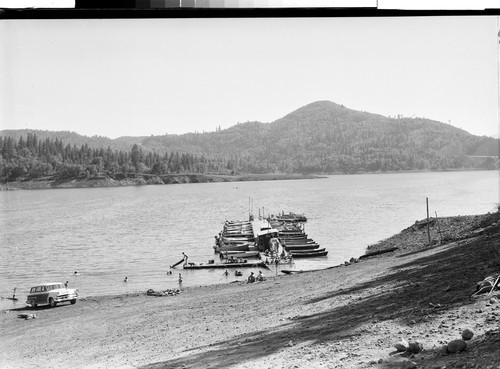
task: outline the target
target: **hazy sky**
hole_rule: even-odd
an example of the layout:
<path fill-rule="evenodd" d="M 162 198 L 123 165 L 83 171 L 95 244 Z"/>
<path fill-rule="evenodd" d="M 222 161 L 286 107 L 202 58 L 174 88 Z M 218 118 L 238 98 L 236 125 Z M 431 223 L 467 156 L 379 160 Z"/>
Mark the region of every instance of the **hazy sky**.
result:
<path fill-rule="evenodd" d="M 394 116 L 398 114 L 430 118 L 454 125 L 476 135 L 498 135 L 498 19 L 494 17 L 399 17 L 393 18 L 158 19 L 78 20 L 13 20 L 0 22 L 0 129 L 22 129 L 70 130 L 85 135 L 100 135 L 110 137 L 212 131 L 218 126 L 226 128 L 240 122 L 255 120 L 271 122 L 302 106 L 318 100 L 329 100 L 354 109 Z"/>

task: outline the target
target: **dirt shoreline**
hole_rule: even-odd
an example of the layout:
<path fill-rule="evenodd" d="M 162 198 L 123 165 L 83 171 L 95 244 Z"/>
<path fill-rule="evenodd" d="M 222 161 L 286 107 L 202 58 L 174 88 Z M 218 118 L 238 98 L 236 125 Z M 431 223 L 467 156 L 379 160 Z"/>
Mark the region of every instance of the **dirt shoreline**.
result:
<path fill-rule="evenodd" d="M 442 225 L 447 234 L 456 238 L 430 247 L 420 240 L 427 236 L 418 223 L 371 248 L 378 250 L 398 244 L 397 252 L 374 256 L 350 265 L 312 272 L 279 276 L 254 284 L 235 283 L 184 288 L 177 296 L 158 297 L 136 294 L 84 298 L 73 305 L 61 305 L 55 308 L 25 308 L 1 312 L 0 368 L 48 368 L 66 366 L 81 368 L 410 368 L 500 368 L 500 291 L 471 299 L 477 282 L 488 275 L 500 272 L 500 213 L 469 217 L 459 217 Z M 464 328 L 471 328 L 475 333 L 466 350 L 460 353 L 444 354 L 440 351 L 443 345 L 460 337 Z M 395 353 L 394 345 L 401 339 L 422 343 L 424 350 L 412 356 Z M 17 317 L 20 313 L 37 314 L 37 319 L 25 320 Z M 467 223 L 470 227 L 462 231 Z"/>
<path fill-rule="evenodd" d="M 173 174 L 157 175 L 145 174 L 137 175 L 137 178 L 130 177 L 123 179 L 115 179 L 105 176 L 92 178 L 59 180 L 54 179 L 53 176 L 34 180 L 19 180 L 12 182 L 0 183 L 0 191 L 30 190 L 45 189 L 86 188 L 113 187 L 174 184 L 203 183 L 230 182 L 258 181 L 279 180 L 312 179 L 320 179 L 332 175 L 346 175 L 347 173 L 341 172 L 332 172 L 328 173 L 300 174 L 237 174 L 233 175 L 215 174 Z M 441 170 L 417 170 L 373 172 L 364 172 L 348 173 L 350 175 L 355 175 L 372 174 L 377 175 L 407 173 L 425 173 L 432 172 L 483 171 L 487 169 L 460 169 L 448 170 L 445 169 Z"/>
<path fill-rule="evenodd" d="M 35 180 L 19 181 L 4 183 L 0 183 L 0 191 L 43 189 L 87 188 L 136 186 L 149 185 L 181 184 L 198 183 L 232 182 L 251 181 L 282 180 L 305 179 L 315 179 L 324 177 L 319 175 L 283 174 L 265 174 L 229 175 L 207 174 L 169 174 L 167 175 L 139 175 L 135 178 L 131 177 L 119 180 L 116 180 L 109 177 L 103 177 L 84 179 L 60 180 L 56 180 L 52 178 Z"/>

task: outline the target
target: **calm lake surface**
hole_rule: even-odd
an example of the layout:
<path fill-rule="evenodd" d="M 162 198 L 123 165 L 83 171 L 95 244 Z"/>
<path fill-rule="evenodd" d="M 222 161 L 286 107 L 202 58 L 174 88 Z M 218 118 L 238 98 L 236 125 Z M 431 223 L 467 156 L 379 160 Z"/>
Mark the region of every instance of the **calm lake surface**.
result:
<path fill-rule="evenodd" d="M 298 269 L 314 269 L 336 265 L 348 259 L 362 255 L 368 245 L 391 236 L 426 216 L 426 197 L 428 197 L 431 215 L 445 216 L 478 214 L 494 211 L 499 201 L 499 171 L 493 171 L 345 175 L 329 176 L 325 179 L 192 184 L 104 188 L 10 191 L 0 192 L 0 297 L 11 296 L 13 288 L 17 287 L 18 302 L 0 299 L 0 309 L 24 306 L 25 299 L 31 285 L 43 282 L 69 281 L 70 287 L 79 288 L 81 296 L 88 296 L 142 292 L 150 288 L 157 289 L 178 288 L 178 272 L 183 276 L 182 287 L 245 280 L 252 269 L 246 268 L 242 277 L 223 276 L 223 269 L 185 271 L 177 268 L 172 275 L 166 275 L 170 265 L 181 259 L 183 250 L 192 262 L 206 262 L 217 257 L 213 252 L 214 237 L 221 229 L 225 219 L 239 220 L 248 218 L 250 196 L 253 200 L 254 215 L 263 207 L 266 214 L 291 211 L 307 215 L 306 233 L 329 251 L 328 257 L 296 261 L 294 267 Z M 276 270 L 263 270 L 264 275 L 275 275 Z M 129 283 L 122 282 L 126 275 Z"/>

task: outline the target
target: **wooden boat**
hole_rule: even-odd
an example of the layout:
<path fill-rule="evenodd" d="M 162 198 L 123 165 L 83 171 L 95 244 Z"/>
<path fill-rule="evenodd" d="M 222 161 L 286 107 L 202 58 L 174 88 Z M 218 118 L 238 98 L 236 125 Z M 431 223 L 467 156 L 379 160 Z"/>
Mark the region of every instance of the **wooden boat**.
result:
<path fill-rule="evenodd" d="M 251 246 L 250 246 L 246 244 L 242 245 L 238 245 L 218 246 L 214 246 L 214 248 L 215 252 L 234 251 L 244 252 L 245 251 L 251 251 L 250 248 Z"/>
<path fill-rule="evenodd" d="M 319 249 L 303 249 L 291 250 L 292 255 L 307 253 L 316 252 L 314 253 L 322 252 L 326 251 L 326 248 L 320 248 L 322 249 L 317 248 Z"/>
<path fill-rule="evenodd" d="M 218 243 L 218 246 L 222 247 L 227 246 L 241 246 L 245 245 L 249 246 L 254 244 L 253 242 L 243 241 L 223 241 Z"/>
<path fill-rule="evenodd" d="M 259 256 L 259 252 L 257 251 L 246 251 L 242 252 L 236 251 L 221 251 L 220 254 L 221 258 L 227 259 L 234 258 L 250 258 Z"/>
<path fill-rule="evenodd" d="M 305 250 L 310 249 L 310 250 L 314 249 L 318 249 L 320 245 L 316 243 L 314 244 L 310 244 L 294 245 L 290 245 L 292 246 L 286 245 L 285 247 L 287 251 L 301 250 Z"/>
<path fill-rule="evenodd" d="M 305 237 L 307 237 L 307 234 L 303 232 L 292 232 L 294 233 L 288 232 L 284 232 L 280 230 L 280 237 L 285 238 Z"/>
<path fill-rule="evenodd" d="M 303 234 L 289 235 L 281 234 L 280 232 L 279 237 L 280 238 L 285 240 L 302 239 L 307 238 L 307 234 Z"/>
<path fill-rule="evenodd" d="M 285 269 L 280 270 L 280 272 L 287 274 L 291 274 L 295 273 L 299 274 L 300 273 L 305 273 L 319 271 L 329 269 L 331 269 L 331 267 L 327 267 L 329 268 L 314 269 L 306 270 Z"/>
<path fill-rule="evenodd" d="M 241 228 L 237 227 L 239 228 L 224 228 L 223 232 L 222 232 L 223 234 L 234 233 L 241 233 L 246 234 L 253 235 L 253 229 L 249 228 Z"/>
<path fill-rule="evenodd" d="M 291 244 L 289 245 L 298 244 L 307 244 L 314 243 L 316 242 L 312 239 L 308 238 L 304 238 L 304 239 L 285 240 L 284 239 L 280 240 L 282 241 L 281 243 L 286 245 Z"/>
<path fill-rule="evenodd" d="M 291 251 L 293 258 L 297 258 L 314 257 L 326 256 L 328 253 L 328 251 L 315 252 L 314 250 L 311 250 L 311 252 L 297 253 L 293 253 L 295 252 Z"/>
<path fill-rule="evenodd" d="M 240 230 L 237 230 L 233 231 L 226 231 L 221 233 L 221 236 L 224 237 L 243 237 L 250 238 L 254 237 L 253 231 L 251 232 L 245 232 Z"/>
<path fill-rule="evenodd" d="M 253 242 L 255 241 L 255 237 L 253 236 L 245 236 L 239 235 L 235 236 L 231 235 L 232 236 L 226 236 L 222 235 L 221 237 L 220 235 L 220 242 L 231 242 L 238 241 L 249 242 Z"/>
<path fill-rule="evenodd" d="M 296 274 L 300 273 L 304 273 L 309 271 L 300 270 L 296 270 L 282 269 L 283 270 L 279 270 L 283 273 L 288 274 L 298 273 Z"/>
<path fill-rule="evenodd" d="M 266 264 L 262 261 L 261 261 L 256 262 L 236 263 L 221 263 L 205 264 L 203 263 L 199 264 L 193 263 L 189 263 L 183 267 L 185 268 L 183 269 L 203 269 L 232 268 L 255 267 L 262 267 L 267 268 Z"/>
<path fill-rule="evenodd" d="M 280 214 L 274 217 L 279 221 L 288 222 L 306 222 L 307 220 L 306 216 L 302 214 L 296 214 L 292 212 L 287 213 L 289 214 Z"/>
<path fill-rule="evenodd" d="M 225 225 L 251 225 L 251 222 L 247 221 L 243 221 L 239 220 L 235 221 L 226 220 L 225 223 Z"/>
<path fill-rule="evenodd" d="M 223 230 L 232 229 L 252 229 L 252 225 L 250 224 L 226 224 L 223 226 Z"/>
<path fill-rule="evenodd" d="M 220 238 L 222 240 L 227 240 L 225 239 L 234 240 L 250 240 L 254 241 L 255 239 L 254 235 L 252 234 L 245 234 L 239 233 L 236 233 L 232 234 L 222 234 Z"/>

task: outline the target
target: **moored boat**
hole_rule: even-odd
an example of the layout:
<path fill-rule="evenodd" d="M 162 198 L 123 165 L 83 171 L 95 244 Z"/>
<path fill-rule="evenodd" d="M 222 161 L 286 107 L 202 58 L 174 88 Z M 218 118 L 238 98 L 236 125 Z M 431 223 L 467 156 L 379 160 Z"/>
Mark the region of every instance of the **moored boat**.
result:
<path fill-rule="evenodd" d="M 311 244 L 293 245 L 294 246 L 287 245 L 285 246 L 286 250 L 291 251 L 298 250 L 317 249 L 321 246 L 319 244 L 315 243 L 316 244 Z"/>
<path fill-rule="evenodd" d="M 304 254 L 313 252 L 315 253 L 322 252 L 326 251 L 326 248 L 318 248 L 316 249 L 301 249 L 291 250 L 289 251 L 293 254 L 292 255 L 300 254 Z"/>
<path fill-rule="evenodd" d="M 256 250 L 254 251 L 245 251 L 241 252 L 237 251 L 221 251 L 220 254 L 221 259 L 228 259 L 228 260 L 232 258 L 236 259 L 241 258 L 245 259 L 246 258 L 258 257 L 260 253 Z"/>
<path fill-rule="evenodd" d="M 246 251 L 255 251 L 256 247 L 255 246 L 245 245 L 230 245 L 226 246 L 214 246 L 215 253 L 216 252 L 233 251 L 237 251 L 241 252 Z"/>
<path fill-rule="evenodd" d="M 317 252 L 314 250 L 309 251 L 311 252 L 298 253 L 291 251 L 291 253 L 294 258 L 298 258 L 313 257 L 327 256 L 328 252 L 329 251 L 325 251 Z"/>
<path fill-rule="evenodd" d="M 289 240 L 291 239 L 282 239 L 280 236 L 281 243 L 285 245 L 304 244 L 311 244 L 316 242 L 314 240 L 309 238 L 295 239 Z"/>

